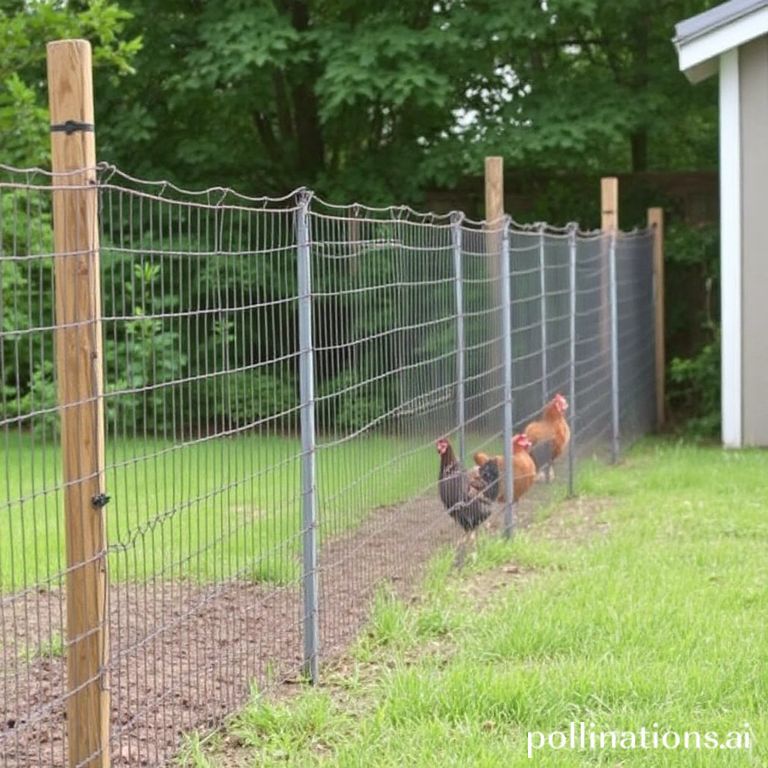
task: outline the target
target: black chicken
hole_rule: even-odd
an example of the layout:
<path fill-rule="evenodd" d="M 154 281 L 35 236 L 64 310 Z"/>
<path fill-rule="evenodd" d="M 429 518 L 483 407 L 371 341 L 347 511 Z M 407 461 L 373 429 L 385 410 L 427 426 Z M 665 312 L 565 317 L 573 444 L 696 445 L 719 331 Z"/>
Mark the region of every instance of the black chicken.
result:
<path fill-rule="evenodd" d="M 537 475 L 542 475 L 549 483 L 551 470 L 554 460 L 555 443 L 553 439 L 546 439 L 531 445 L 529 452 L 532 459 L 533 459 Z"/>
<path fill-rule="evenodd" d="M 451 516 L 465 531 L 465 535 L 461 541 L 457 552 L 456 565 L 460 566 L 463 562 L 467 539 L 474 540 L 476 530 L 491 514 L 490 504 L 499 494 L 499 469 L 495 462 L 488 462 L 481 467 L 475 467 L 471 473 L 466 472 L 455 455 L 449 440 L 442 438 L 436 441 L 436 447 L 440 457 L 440 470 L 438 480 L 438 487 L 441 500 Z"/>

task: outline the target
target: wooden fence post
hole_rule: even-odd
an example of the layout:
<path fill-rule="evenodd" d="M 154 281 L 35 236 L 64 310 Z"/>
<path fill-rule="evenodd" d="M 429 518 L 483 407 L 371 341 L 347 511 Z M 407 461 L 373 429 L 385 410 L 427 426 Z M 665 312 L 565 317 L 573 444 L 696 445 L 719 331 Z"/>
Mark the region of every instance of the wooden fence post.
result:
<path fill-rule="evenodd" d="M 503 158 L 499 156 L 490 156 L 485 158 L 485 219 L 488 230 L 486 236 L 486 252 L 489 256 L 487 265 L 490 290 L 489 299 L 493 306 L 501 306 L 502 295 L 501 290 L 501 256 L 502 236 L 499 230 L 504 214 L 504 195 Z M 491 363 L 491 370 L 498 373 L 490 376 L 488 390 L 492 399 L 494 392 L 498 392 L 502 384 L 503 374 L 503 344 L 493 344 L 490 349 Z M 501 338 L 502 326 L 502 315 L 494 313 L 491 317 L 489 332 L 492 338 Z M 489 222 L 493 222 L 493 227 L 488 227 Z M 491 400 L 488 406 L 492 406 Z"/>
<path fill-rule="evenodd" d="M 601 180 L 601 229 L 605 232 L 615 232 L 618 228 L 619 205 L 618 196 L 618 178 L 614 177 L 603 177 Z"/>
<path fill-rule="evenodd" d="M 609 354 L 610 321 L 608 265 L 610 246 L 610 235 L 618 229 L 618 179 L 614 177 L 602 177 L 601 182 L 601 230 L 609 236 L 603 238 L 601 253 L 601 260 L 603 268 L 601 272 L 600 291 L 601 310 L 600 315 L 600 337 L 603 342 L 603 352 Z"/>
<path fill-rule="evenodd" d="M 601 253 L 601 257 L 603 268 L 601 273 L 600 292 L 601 307 L 600 318 L 600 333 L 605 354 L 609 352 L 610 327 L 610 310 L 609 263 L 609 259 L 611 236 L 618 230 L 619 220 L 618 181 L 617 177 L 602 177 L 601 182 L 601 230 L 608 236 L 603 238 Z"/>
<path fill-rule="evenodd" d="M 503 167 L 503 158 L 499 156 L 491 156 L 485 158 L 485 217 L 486 221 L 496 221 L 500 219 L 504 216 L 504 190 Z"/>
<path fill-rule="evenodd" d="M 107 569 L 104 506 L 104 433 L 101 310 L 94 118 L 90 44 L 82 39 L 50 42 L 47 49 L 53 180 L 54 263 L 56 327 L 55 340 L 58 393 L 61 421 L 67 566 L 66 587 L 67 627 L 67 721 L 69 766 L 109 768 L 109 731 L 110 705 L 107 675 L 108 633 L 106 609 Z"/>
<path fill-rule="evenodd" d="M 664 282 L 664 212 L 662 207 L 648 208 L 647 215 L 648 226 L 652 229 L 654 238 L 653 251 L 653 293 L 655 313 L 655 352 L 656 400 L 656 413 L 657 427 L 662 428 L 665 422 L 665 295 Z"/>
<path fill-rule="evenodd" d="M 514 471 L 512 460 L 513 409 L 512 398 L 513 385 L 512 372 L 511 264 L 508 225 L 504 210 L 503 157 L 494 156 L 485 158 L 485 216 L 488 228 L 486 249 L 489 255 L 488 270 L 492 288 L 492 299 L 500 309 L 497 319 L 491 325 L 492 337 L 500 339 L 500 343 L 493 346 L 492 368 L 500 374 L 491 380 L 492 405 L 499 404 L 493 393 L 502 392 L 502 402 L 504 473 L 502 487 L 506 488 L 504 506 L 504 534 L 508 537 L 512 535 L 515 526 L 513 501 Z"/>
<path fill-rule="evenodd" d="M 612 459 L 618 462 L 620 429 L 618 351 L 618 324 L 616 252 L 616 238 L 619 220 L 618 179 L 614 177 L 602 177 L 601 182 L 601 228 L 604 234 L 603 243 L 603 260 L 604 268 L 601 274 L 601 297 L 602 301 L 601 324 L 601 337 L 604 341 L 604 351 L 609 362 L 611 385 Z"/>

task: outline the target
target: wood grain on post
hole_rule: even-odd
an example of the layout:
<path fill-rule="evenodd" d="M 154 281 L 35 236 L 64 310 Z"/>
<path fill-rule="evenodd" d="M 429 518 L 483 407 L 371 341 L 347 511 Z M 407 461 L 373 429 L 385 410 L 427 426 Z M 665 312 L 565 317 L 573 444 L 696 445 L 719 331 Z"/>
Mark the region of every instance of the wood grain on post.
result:
<path fill-rule="evenodd" d="M 612 232 L 618 230 L 618 214 L 619 210 L 618 191 L 618 178 L 614 177 L 605 177 L 601 179 L 601 229 L 605 232 Z"/>
<path fill-rule="evenodd" d="M 486 252 L 489 256 L 488 261 L 488 274 L 492 306 L 499 307 L 499 313 L 493 313 L 490 318 L 492 338 L 502 339 L 502 318 L 501 261 L 502 239 L 501 227 L 503 226 L 504 200 L 503 158 L 498 156 L 485 157 L 485 219 L 487 231 L 486 236 Z M 491 398 L 501 385 L 503 378 L 503 340 L 491 346 L 491 370 L 496 372 L 490 376 L 488 391 Z"/>
<path fill-rule="evenodd" d="M 504 190 L 503 167 L 503 158 L 498 156 L 493 156 L 485 158 L 485 218 L 486 222 L 497 223 L 504 215 Z"/>
<path fill-rule="evenodd" d="M 653 230 L 653 292 L 655 312 L 655 348 L 656 406 L 657 426 L 662 427 L 665 422 L 665 303 L 664 276 L 664 212 L 661 207 L 648 208 L 647 217 L 648 226 Z"/>
<path fill-rule="evenodd" d="M 47 47 L 50 117 L 52 126 L 67 126 L 69 130 L 52 130 L 53 207 L 56 332 L 55 337 L 58 394 L 61 418 L 67 569 L 66 585 L 68 698 L 67 703 L 68 759 L 70 767 L 105 768 L 109 767 L 109 693 L 105 669 L 108 651 L 106 608 L 107 573 L 104 509 L 99 499 L 104 493 L 104 433 L 100 280 L 94 121 L 90 44 L 82 39 L 51 42 Z"/>

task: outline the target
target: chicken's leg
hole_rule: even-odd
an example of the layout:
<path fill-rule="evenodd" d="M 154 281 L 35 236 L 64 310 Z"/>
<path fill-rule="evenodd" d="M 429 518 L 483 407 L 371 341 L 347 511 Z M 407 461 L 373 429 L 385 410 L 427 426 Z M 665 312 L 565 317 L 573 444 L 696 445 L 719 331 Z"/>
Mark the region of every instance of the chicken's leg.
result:
<path fill-rule="evenodd" d="M 457 545 L 456 554 L 454 560 L 453 567 L 459 570 L 463 567 L 466 555 L 469 533 L 464 533 L 461 537 Z"/>
<path fill-rule="evenodd" d="M 472 530 L 469 537 L 469 542 L 472 548 L 471 557 L 473 563 L 477 563 L 476 562 L 478 558 L 477 541 L 477 534 L 476 530 Z"/>

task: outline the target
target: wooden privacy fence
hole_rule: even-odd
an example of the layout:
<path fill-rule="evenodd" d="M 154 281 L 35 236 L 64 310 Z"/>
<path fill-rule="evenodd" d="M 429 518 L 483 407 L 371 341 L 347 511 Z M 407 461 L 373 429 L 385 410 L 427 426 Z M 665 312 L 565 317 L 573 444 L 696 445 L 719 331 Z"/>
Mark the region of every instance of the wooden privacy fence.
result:
<path fill-rule="evenodd" d="M 345 646 L 360 627 L 369 600 L 383 580 L 412 583 L 429 554 L 453 539 L 454 529 L 437 496 L 435 437 L 451 435 L 462 458 L 481 448 L 505 453 L 507 488 L 512 486 L 511 439 L 557 391 L 568 397 L 573 438 L 562 479 L 573 492 L 579 453 L 606 451 L 617 461 L 623 447 L 664 419 L 663 278 L 663 211 L 650 208 L 647 229 L 619 231 L 616 179 L 602 181 L 602 230 L 516 225 L 504 212 L 502 158 L 487 158 L 486 220 L 417 213 L 406 207 L 334 206 L 303 190 L 280 199 L 246 197 L 221 188 L 192 193 L 165 183 L 140 182 L 96 160 L 90 48 L 86 41 L 58 41 L 48 47 L 53 172 L 1 168 L 0 188 L 0 292 L 4 323 L 0 336 L 0 428 L 6 467 L 0 489 L 0 626 L 1 680 L 0 767 L 162 765 L 172 759 L 184 731 L 214 726 L 246 700 L 252 681 L 262 689 L 299 674 L 318 682 L 321 659 Z M 509 502 L 499 512 L 507 536 L 521 523 Z"/>

